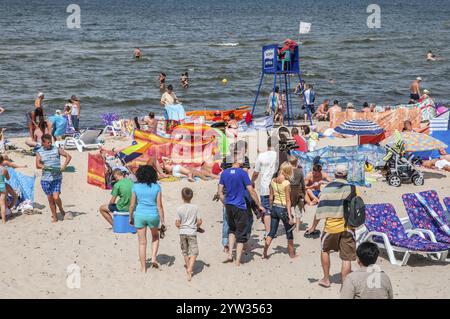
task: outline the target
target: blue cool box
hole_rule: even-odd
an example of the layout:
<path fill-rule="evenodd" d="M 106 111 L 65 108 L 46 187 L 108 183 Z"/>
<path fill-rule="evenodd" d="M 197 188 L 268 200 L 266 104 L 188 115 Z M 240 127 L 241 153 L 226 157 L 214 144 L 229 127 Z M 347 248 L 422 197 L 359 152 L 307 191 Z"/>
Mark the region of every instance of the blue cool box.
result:
<path fill-rule="evenodd" d="M 129 225 L 129 213 L 125 212 L 114 212 L 113 215 L 113 232 L 116 233 L 136 233 L 136 228 L 133 226 Z"/>

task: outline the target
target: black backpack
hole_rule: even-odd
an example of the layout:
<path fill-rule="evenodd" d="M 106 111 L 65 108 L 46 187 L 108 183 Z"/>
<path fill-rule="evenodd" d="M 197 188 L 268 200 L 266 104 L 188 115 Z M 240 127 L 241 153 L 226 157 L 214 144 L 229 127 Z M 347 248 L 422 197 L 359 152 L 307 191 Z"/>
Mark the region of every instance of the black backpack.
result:
<path fill-rule="evenodd" d="M 351 187 L 351 192 L 349 196 L 344 203 L 344 213 L 345 225 L 353 228 L 357 228 L 365 223 L 365 204 L 361 197 L 356 195 L 356 188 L 354 185 L 350 185 Z"/>

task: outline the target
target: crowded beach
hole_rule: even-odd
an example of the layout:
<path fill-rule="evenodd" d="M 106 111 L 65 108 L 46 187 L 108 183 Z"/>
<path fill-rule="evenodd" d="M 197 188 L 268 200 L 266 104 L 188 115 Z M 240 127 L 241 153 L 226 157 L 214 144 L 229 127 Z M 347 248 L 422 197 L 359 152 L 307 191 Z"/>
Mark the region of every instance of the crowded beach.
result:
<path fill-rule="evenodd" d="M 39 92 L 23 121 L 28 137 L 14 137 L 0 127 L 0 208 L 2 224 L 0 228 L 5 246 L 0 285 L 3 297 L 56 297 L 81 298 L 116 297 L 293 298 L 444 298 L 449 284 L 450 210 L 450 132 L 449 107 L 433 100 L 431 88 L 424 90 L 421 76 L 412 81 L 406 104 L 384 106 L 369 101 L 360 106 L 316 94 L 314 85 L 301 81 L 292 91 L 289 86 L 275 85 L 264 104 L 264 116 L 258 117 L 251 106 L 239 106 L 229 109 L 190 110 L 175 94 L 177 88 L 188 90 L 190 85 L 189 73 L 183 71 L 178 85 L 166 83 L 166 73 L 159 73 L 160 110 L 132 118 L 121 118 L 114 112 L 103 114 L 98 129 L 83 127 L 83 118 L 89 116 L 83 107 L 82 92 L 76 92 L 53 114 L 47 113 L 46 92 Z M 297 43 L 287 39 L 278 49 L 275 76 L 288 74 L 295 69 Z M 68 289 L 66 283 L 71 274 L 70 264 L 81 269 L 81 289 Z M 380 279 L 374 287 L 366 284 L 374 274 Z M 144 53 L 136 47 L 133 58 L 141 59 Z M 0 106 L 0 120 L 8 108 Z M 24 289 L 28 278 L 37 280 Z"/>

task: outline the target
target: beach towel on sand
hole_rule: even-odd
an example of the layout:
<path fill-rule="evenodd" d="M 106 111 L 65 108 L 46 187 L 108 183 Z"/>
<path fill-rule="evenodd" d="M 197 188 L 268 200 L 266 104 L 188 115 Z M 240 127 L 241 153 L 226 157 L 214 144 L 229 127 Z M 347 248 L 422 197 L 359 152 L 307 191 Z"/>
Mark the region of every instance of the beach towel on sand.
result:
<path fill-rule="evenodd" d="M 7 182 L 14 190 L 18 195 L 18 200 L 16 205 L 18 205 L 25 201 L 29 201 L 34 204 L 34 192 L 35 176 L 28 176 L 18 172 L 11 168 L 8 168 L 8 172 L 11 178 Z"/>

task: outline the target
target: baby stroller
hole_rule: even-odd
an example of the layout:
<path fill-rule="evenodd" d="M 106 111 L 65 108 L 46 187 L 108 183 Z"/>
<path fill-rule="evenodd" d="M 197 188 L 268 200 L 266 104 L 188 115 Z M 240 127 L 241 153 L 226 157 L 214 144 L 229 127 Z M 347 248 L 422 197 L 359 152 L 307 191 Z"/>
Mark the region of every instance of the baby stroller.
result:
<path fill-rule="evenodd" d="M 419 186 L 424 185 L 424 176 L 422 172 L 417 169 L 416 165 L 420 163 L 411 155 L 409 158 L 405 157 L 405 146 L 403 141 L 399 140 L 392 146 L 386 145 L 387 154 L 383 159 L 386 163 L 385 168 L 387 171 L 386 178 L 389 185 L 397 187 L 401 187 L 402 181 L 410 180 L 414 185 Z"/>

